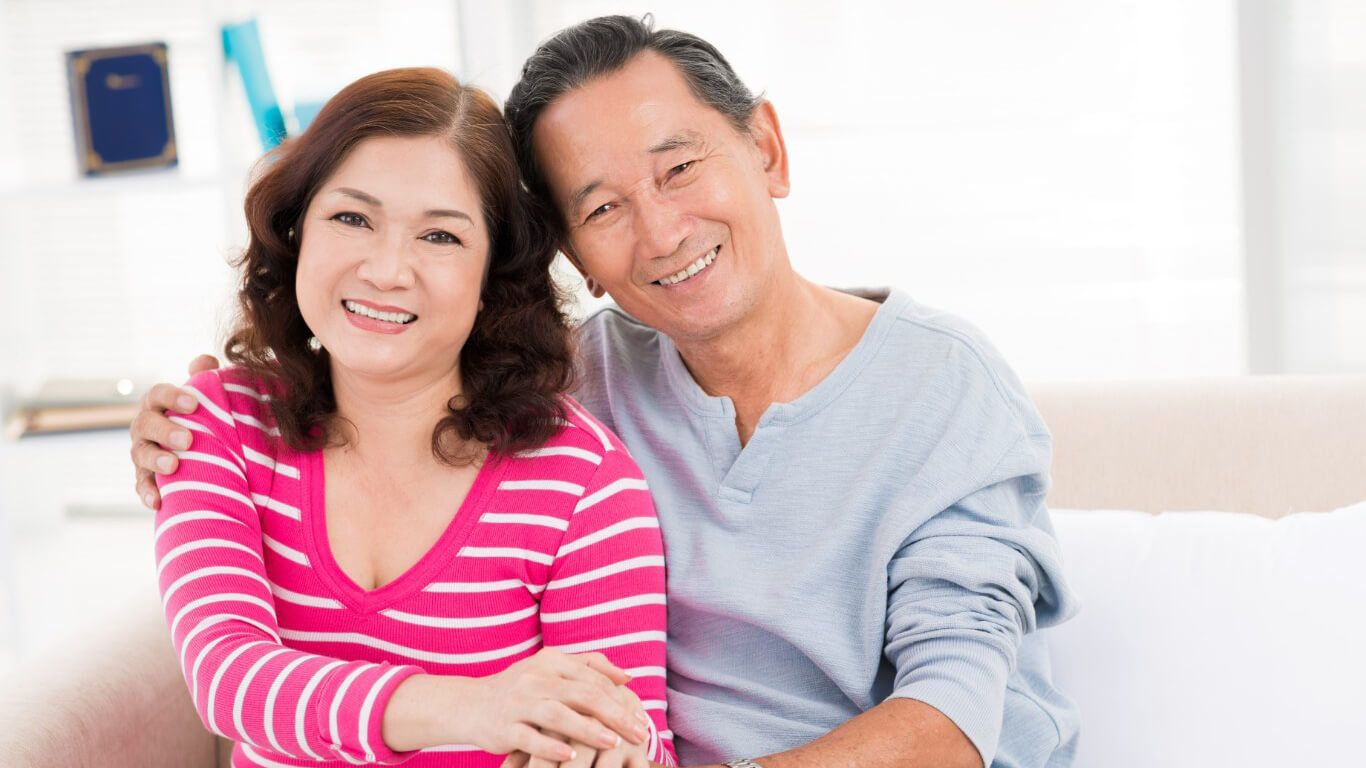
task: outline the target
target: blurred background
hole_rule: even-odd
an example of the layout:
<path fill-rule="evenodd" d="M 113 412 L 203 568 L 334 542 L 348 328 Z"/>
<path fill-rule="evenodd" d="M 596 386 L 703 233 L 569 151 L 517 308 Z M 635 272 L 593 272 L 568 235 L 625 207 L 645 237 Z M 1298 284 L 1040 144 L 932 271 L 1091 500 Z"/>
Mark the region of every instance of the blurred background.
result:
<path fill-rule="evenodd" d="M 789 250 L 799 272 L 836 286 L 895 285 L 979 324 L 1027 381 L 1364 371 L 1366 355 L 1366 4 L 1356 0 L 996 0 L 867 2 L 770 0 L 635 3 L 553 0 L 181 0 L 0 0 L 0 304 L 10 319 L 0 325 L 0 397 L 9 427 L 0 441 L 0 671 L 109 614 L 130 594 L 154 588 L 149 515 L 134 499 L 126 430 L 89 428 L 113 420 L 152 381 L 180 381 L 195 354 L 219 351 L 232 310 L 233 259 L 246 241 L 240 206 L 250 168 L 270 141 L 270 126 L 297 132 L 320 102 L 360 75 L 395 66 L 438 65 L 503 99 L 535 44 L 563 26 L 603 13 L 655 14 L 657 26 L 686 29 L 715 42 L 749 85 L 777 106 L 792 155 L 793 195 L 780 203 Z M 86 175 L 85 133 L 111 116 L 77 87 L 69 52 L 164 43 L 175 164 Z M 28 414 L 77 415 L 43 436 Z M 575 276 L 559 271 L 580 294 L 579 314 L 593 307 Z"/>

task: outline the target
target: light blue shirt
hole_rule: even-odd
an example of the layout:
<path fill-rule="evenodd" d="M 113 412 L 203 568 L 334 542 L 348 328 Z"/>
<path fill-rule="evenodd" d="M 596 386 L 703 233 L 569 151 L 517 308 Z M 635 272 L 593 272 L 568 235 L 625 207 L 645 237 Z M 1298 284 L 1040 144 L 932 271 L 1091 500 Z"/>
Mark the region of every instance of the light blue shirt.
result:
<path fill-rule="evenodd" d="M 764 413 L 747 445 L 740 447 L 732 401 L 702 392 L 668 338 L 611 307 L 592 315 L 580 330 L 582 386 L 575 396 L 622 437 L 648 479 L 658 510 L 666 547 L 669 606 L 668 718 L 685 765 L 757 756 L 799 747 L 893 696 L 925 701 L 956 722 L 992 767 L 1069 766 L 1080 725 L 1074 705 L 1051 685 L 1047 651 L 1037 629 L 1058 623 L 1075 612 L 1045 504 L 1052 447 L 1047 429 L 1014 374 L 974 328 L 894 291 L 887 296 L 858 345 L 823 381 L 793 402 L 774 404 Z"/>

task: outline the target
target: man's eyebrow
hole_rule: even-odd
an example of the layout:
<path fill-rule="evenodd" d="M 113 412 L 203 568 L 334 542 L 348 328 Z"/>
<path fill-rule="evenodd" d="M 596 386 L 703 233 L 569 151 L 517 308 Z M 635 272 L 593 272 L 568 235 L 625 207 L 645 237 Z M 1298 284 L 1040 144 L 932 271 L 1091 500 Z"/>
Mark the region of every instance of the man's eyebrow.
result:
<path fill-rule="evenodd" d="M 383 208 L 382 202 L 373 196 L 359 190 L 347 187 L 341 187 L 332 191 L 340 194 L 360 200 L 378 208 Z M 425 217 L 445 217 L 462 219 L 469 223 L 473 224 L 473 218 L 467 213 L 452 209 L 431 209 L 424 212 Z"/>
<path fill-rule="evenodd" d="M 603 182 L 599 179 L 590 182 L 581 187 L 571 195 L 567 210 L 572 213 L 577 211 L 587 197 L 593 193 Z"/>
<path fill-rule="evenodd" d="M 652 146 L 647 150 L 649 154 L 660 154 L 683 148 L 699 148 L 704 143 L 701 134 L 693 131 L 685 131 L 669 137 Z"/>

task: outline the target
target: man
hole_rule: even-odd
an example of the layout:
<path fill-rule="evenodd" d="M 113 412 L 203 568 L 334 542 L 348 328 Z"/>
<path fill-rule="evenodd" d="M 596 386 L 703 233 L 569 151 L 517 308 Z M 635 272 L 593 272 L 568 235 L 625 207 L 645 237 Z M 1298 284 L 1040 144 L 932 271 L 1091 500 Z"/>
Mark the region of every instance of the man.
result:
<path fill-rule="evenodd" d="M 797 768 L 923 766 L 1070 766 L 1078 732 L 1076 709 L 1050 684 L 1047 648 L 1035 630 L 1066 619 L 1073 611 L 1044 502 L 1051 451 L 1047 430 L 1010 369 L 972 327 L 892 291 L 872 300 L 814 285 L 791 269 L 774 200 L 789 193 L 788 158 L 775 108 L 747 91 L 721 54 L 703 40 L 626 17 L 603 17 L 567 29 L 538 48 L 505 106 L 529 189 L 559 214 L 563 249 L 597 295 L 609 294 L 619 307 L 598 312 L 580 328 L 581 402 L 623 438 L 647 477 L 659 510 L 668 556 L 670 717 L 683 763 Z M 141 492 L 155 493 L 148 476 L 172 427 L 156 412 L 173 404 L 173 389 L 159 387 L 135 428 Z"/>

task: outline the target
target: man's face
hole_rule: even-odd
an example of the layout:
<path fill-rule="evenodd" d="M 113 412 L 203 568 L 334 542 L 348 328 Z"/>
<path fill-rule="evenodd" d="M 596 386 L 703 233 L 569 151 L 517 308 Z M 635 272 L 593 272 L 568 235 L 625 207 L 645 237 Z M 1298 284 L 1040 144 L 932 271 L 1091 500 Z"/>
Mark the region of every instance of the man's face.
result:
<path fill-rule="evenodd" d="M 757 110 L 750 136 L 739 132 L 721 113 L 697 100 L 676 67 L 664 57 L 646 51 L 617 72 L 595 79 L 557 99 L 539 118 L 532 136 L 538 160 L 568 231 L 566 251 L 581 271 L 595 280 L 627 312 L 678 341 L 712 339 L 750 314 L 774 276 L 789 268 L 773 199 L 787 193 L 786 157 L 776 119 L 767 103 Z"/>

